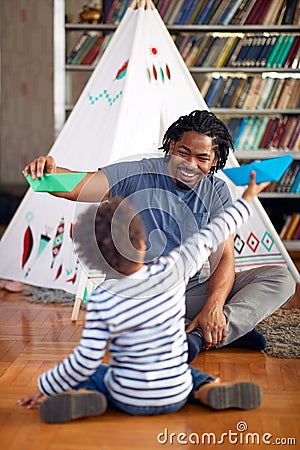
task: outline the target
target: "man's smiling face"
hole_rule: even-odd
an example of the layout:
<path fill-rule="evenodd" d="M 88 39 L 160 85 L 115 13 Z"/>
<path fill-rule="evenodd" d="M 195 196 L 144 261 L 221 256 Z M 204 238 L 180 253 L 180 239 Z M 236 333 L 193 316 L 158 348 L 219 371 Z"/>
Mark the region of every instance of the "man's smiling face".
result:
<path fill-rule="evenodd" d="M 173 141 L 170 144 L 169 152 L 171 157 L 167 165 L 169 173 L 174 182 L 178 184 L 182 184 L 190 188 L 196 185 L 204 176 L 208 174 L 212 166 L 216 164 L 217 160 L 213 146 L 213 139 L 209 136 L 192 131 L 186 131 L 177 142 Z"/>

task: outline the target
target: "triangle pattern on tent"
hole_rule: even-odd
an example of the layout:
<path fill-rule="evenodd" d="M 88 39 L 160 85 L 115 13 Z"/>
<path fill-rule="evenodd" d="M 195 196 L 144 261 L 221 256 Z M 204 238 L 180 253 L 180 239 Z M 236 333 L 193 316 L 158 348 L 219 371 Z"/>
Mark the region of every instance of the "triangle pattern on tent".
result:
<path fill-rule="evenodd" d="M 67 121 L 50 151 L 59 166 L 78 171 L 92 171 L 118 160 L 127 158 L 139 159 L 148 154 L 158 154 L 164 132 L 178 117 L 197 109 L 208 109 L 192 77 L 180 55 L 165 25 L 155 8 L 142 8 L 134 9 L 130 7 L 125 14 L 99 63 L 95 69 Z M 81 268 L 73 248 L 72 240 L 75 206 L 72 202 L 43 193 L 37 193 L 29 189 L 2 238 L 0 245 L 0 278 L 19 281 L 42 287 L 61 289 L 71 293 L 76 293 L 80 276 Z M 266 214 L 258 201 L 254 205 L 256 212 L 253 219 L 237 234 L 235 242 L 236 268 L 240 270 L 264 264 L 277 264 L 288 265 L 294 276 L 299 282 L 299 275 Z M 231 154 L 227 166 L 239 165 Z M 234 198 L 241 192 L 231 184 L 231 188 Z"/>

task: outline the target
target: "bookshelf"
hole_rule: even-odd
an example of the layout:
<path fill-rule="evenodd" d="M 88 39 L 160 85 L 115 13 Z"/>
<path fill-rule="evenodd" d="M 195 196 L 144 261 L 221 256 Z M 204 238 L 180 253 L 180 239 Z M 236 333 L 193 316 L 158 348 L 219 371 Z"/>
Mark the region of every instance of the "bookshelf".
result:
<path fill-rule="evenodd" d="M 215 80 L 220 79 L 223 84 L 221 89 L 230 99 L 232 84 L 238 92 L 239 83 L 248 83 L 248 99 L 243 103 L 231 105 L 229 100 L 223 102 L 213 98 L 212 105 L 207 102 L 211 111 L 226 122 L 235 139 L 238 131 L 237 122 L 247 121 L 248 132 L 253 135 L 250 140 L 244 134 L 243 143 L 237 141 L 236 156 L 240 163 L 255 159 L 262 159 L 290 152 L 294 159 L 300 162 L 300 139 L 294 139 L 294 147 L 289 147 L 287 139 L 277 146 L 269 139 L 269 146 L 258 145 L 253 138 L 258 132 L 260 124 L 266 128 L 273 121 L 293 125 L 295 133 L 299 133 L 300 114 L 299 116 L 300 80 L 299 48 L 300 38 L 299 18 L 294 17 L 300 13 L 295 10 L 293 19 L 283 19 L 292 3 L 288 0 L 254 1 L 231 0 L 227 2 L 204 0 L 195 1 L 169 0 L 156 0 L 155 3 L 204 98 Z M 70 11 L 77 10 L 78 16 L 84 2 L 78 0 L 54 1 L 56 10 L 59 16 L 55 21 L 60 29 L 59 33 L 63 54 L 61 48 L 57 65 L 59 72 L 60 87 L 55 109 L 57 132 L 62 127 L 72 108 L 93 71 L 99 57 L 91 64 L 75 63 L 66 59 L 76 44 L 85 33 L 108 37 L 113 34 L 122 15 L 117 18 L 112 14 L 112 6 L 122 3 L 124 13 L 129 2 L 125 0 L 118 2 L 111 0 L 103 0 L 104 24 L 62 23 L 62 18 L 68 17 Z M 279 233 L 288 215 L 299 211 L 299 203 L 300 193 L 265 192 L 260 195 L 260 199 Z M 280 47 L 278 40 L 282 41 L 280 51 L 289 46 L 291 54 L 293 45 L 296 49 L 288 62 L 289 51 L 279 62 L 274 59 L 267 64 L 258 63 L 258 53 L 253 55 L 254 48 L 262 50 L 265 44 L 272 41 L 273 47 Z M 233 43 L 231 49 L 245 47 L 252 55 L 252 62 L 247 61 L 246 57 L 242 63 L 237 64 L 229 60 L 219 61 L 226 42 L 230 53 L 229 42 Z M 209 20 L 183 22 L 182 15 L 185 7 L 194 5 L 200 14 L 209 3 L 215 11 Z M 256 6 L 256 12 L 250 20 L 251 10 L 250 6 L 244 19 L 240 18 L 234 23 L 224 19 L 226 6 L 228 11 L 233 8 L 238 12 L 240 4 L 249 5 Z M 205 38 L 210 44 L 207 51 L 209 59 L 195 63 L 195 53 L 203 43 Z M 300 252 L 300 241 L 284 241 L 288 250 Z M 268 23 L 266 19 L 268 11 L 259 13 L 262 2 L 276 8 L 277 13 L 269 11 Z M 269 103 L 265 105 L 262 98 L 264 92 L 269 92 L 266 96 Z M 277 103 L 270 103 L 270 95 L 277 96 Z M 256 98 L 255 106 L 252 101 L 252 90 Z M 113 17 L 109 23 L 106 19 L 109 15 Z M 248 148 L 251 140 L 254 146 Z"/>

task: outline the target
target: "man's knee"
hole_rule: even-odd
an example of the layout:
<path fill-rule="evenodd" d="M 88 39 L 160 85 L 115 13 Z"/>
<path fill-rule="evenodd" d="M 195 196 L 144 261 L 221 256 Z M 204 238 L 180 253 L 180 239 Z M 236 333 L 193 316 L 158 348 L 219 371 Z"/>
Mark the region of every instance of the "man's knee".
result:
<path fill-rule="evenodd" d="M 274 283 L 274 289 L 279 297 L 281 297 L 283 304 L 287 302 L 295 293 L 296 287 L 296 283 L 292 275 L 287 268 L 280 266 L 266 266 L 264 276 L 273 286 Z"/>

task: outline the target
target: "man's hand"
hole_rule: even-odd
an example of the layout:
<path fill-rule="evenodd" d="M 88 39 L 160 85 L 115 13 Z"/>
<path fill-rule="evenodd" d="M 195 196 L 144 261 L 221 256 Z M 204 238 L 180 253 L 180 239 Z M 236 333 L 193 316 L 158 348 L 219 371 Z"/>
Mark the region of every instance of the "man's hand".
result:
<path fill-rule="evenodd" d="M 19 405 L 22 406 L 27 406 L 28 409 L 32 409 L 34 406 L 38 405 L 38 400 L 43 397 L 43 394 L 39 391 L 37 391 L 37 392 L 27 397 L 21 398 L 18 402 Z"/>
<path fill-rule="evenodd" d="M 218 304 L 214 304 L 212 308 L 208 308 L 206 304 L 201 311 L 188 326 L 186 330 L 187 333 L 194 330 L 196 328 L 201 328 L 205 342 L 205 346 L 206 350 L 220 343 L 225 339 L 226 335 L 226 321 L 225 316 L 223 312 L 222 306 Z"/>
<path fill-rule="evenodd" d="M 42 177 L 44 173 L 51 174 L 51 173 L 55 173 L 57 170 L 56 163 L 53 157 L 51 156 L 40 156 L 34 160 L 28 165 L 24 168 L 24 174 L 25 178 L 28 174 L 31 174 L 32 179 L 34 179 Z"/>

